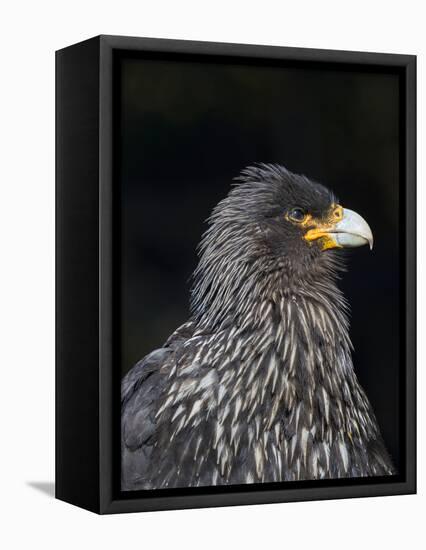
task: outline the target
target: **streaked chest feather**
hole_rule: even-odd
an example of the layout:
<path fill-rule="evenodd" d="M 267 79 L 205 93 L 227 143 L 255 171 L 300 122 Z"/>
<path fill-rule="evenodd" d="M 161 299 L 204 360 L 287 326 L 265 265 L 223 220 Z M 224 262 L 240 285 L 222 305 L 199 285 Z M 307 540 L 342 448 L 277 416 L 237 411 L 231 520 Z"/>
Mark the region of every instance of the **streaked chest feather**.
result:
<path fill-rule="evenodd" d="M 352 368 L 346 317 L 326 304 L 307 298 L 291 296 L 286 299 L 264 301 L 240 318 L 240 322 L 207 337 L 200 329 L 163 368 L 169 382 L 156 413 L 158 425 L 155 449 L 179 448 L 178 459 L 183 464 L 190 455 L 196 463 L 192 484 L 245 483 L 357 475 L 357 464 L 366 463 L 364 440 L 374 437 L 375 424 L 370 415 L 368 402 L 358 384 Z M 176 478 L 165 479 L 164 484 L 176 483 Z"/>

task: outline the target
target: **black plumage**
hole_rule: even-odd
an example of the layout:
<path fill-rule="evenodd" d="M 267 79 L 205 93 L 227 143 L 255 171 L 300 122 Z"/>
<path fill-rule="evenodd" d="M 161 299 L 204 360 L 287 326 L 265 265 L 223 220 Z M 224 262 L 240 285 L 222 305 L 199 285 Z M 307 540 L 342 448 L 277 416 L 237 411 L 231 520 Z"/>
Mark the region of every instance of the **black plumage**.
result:
<path fill-rule="evenodd" d="M 199 250 L 200 258 L 191 295 L 191 319 L 171 335 L 163 347 L 151 353 L 134 366 L 122 381 L 122 490 L 129 490 L 382 475 L 395 473 L 383 442 L 373 411 L 353 369 L 346 302 L 335 281 L 342 267 L 341 248 L 372 243 L 372 235 L 365 221 L 355 213 L 342 208 L 329 190 L 278 165 L 260 165 L 245 169 L 227 197 L 214 209 Z"/>

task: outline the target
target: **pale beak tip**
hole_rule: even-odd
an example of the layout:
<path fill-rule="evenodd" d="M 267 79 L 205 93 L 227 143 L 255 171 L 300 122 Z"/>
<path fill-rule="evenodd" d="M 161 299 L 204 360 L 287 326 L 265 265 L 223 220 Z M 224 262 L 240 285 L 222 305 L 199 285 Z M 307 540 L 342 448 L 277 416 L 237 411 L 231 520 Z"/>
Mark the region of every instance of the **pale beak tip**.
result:
<path fill-rule="evenodd" d="M 343 218 L 335 227 L 339 234 L 339 244 L 345 247 L 356 247 L 368 244 L 371 252 L 374 241 L 372 232 L 366 221 L 357 213 L 351 210 L 345 208 L 343 211 Z"/>

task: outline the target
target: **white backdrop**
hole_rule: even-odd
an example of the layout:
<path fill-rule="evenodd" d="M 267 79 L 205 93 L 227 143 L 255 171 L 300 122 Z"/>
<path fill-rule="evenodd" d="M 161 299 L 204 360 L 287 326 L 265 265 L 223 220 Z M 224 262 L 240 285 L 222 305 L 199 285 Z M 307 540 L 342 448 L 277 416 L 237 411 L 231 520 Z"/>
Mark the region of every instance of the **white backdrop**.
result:
<path fill-rule="evenodd" d="M 261 548 L 374 548 L 419 548 L 425 541 L 424 467 L 419 469 L 419 496 L 396 497 L 244 507 L 100 517 L 50 498 L 54 471 L 54 50 L 101 33 L 141 36 L 418 54 L 418 160 L 419 266 L 425 266 L 425 221 L 424 160 L 425 115 L 423 98 L 425 94 L 424 57 L 426 53 L 422 1 L 372 1 L 288 0 L 252 2 L 248 0 L 174 0 L 103 1 L 95 0 L 40 0 L 3 3 L 0 19 L 1 62 L 0 109 L 0 228 L 1 396 L 0 400 L 1 444 L 1 515 L 0 542 L 3 548 L 108 548 Z M 419 462 L 425 462 L 424 443 L 425 347 L 419 342 Z M 419 328 L 424 328 L 425 290 L 419 269 Z"/>

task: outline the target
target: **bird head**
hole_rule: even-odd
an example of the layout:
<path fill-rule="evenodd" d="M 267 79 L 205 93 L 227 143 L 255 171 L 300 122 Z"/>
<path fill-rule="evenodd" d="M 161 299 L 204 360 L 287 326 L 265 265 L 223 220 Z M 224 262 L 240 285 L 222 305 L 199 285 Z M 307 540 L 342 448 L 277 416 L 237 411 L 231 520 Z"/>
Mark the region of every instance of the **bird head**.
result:
<path fill-rule="evenodd" d="M 340 265 L 336 251 L 366 245 L 373 246 L 373 235 L 367 223 L 360 215 L 340 204 L 334 194 L 324 186 L 300 175 L 293 174 L 280 165 L 260 164 L 243 170 L 227 197 L 216 206 L 209 220 L 210 225 L 203 237 L 200 247 L 200 262 L 195 274 L 196 284 L 193 291 L 195 309 L 214 307 L 225 307 L 224 296 L 233 301 L 240 299 L 244 292 L 238 287 L 260 289 L 268 278 L 266 274 L 279 273 L 286 285 L 296 285 L 301 281 L 314 281 L 326 275 L 333 275 Z M 281 284 L 275 276 L 274 285 Z"/>
<path fill-rule="evenodd" d="M 262 165 L 245 169 L 239 179 L 241 183 L 230 194 L 229 207 L 232 202 L 236 212 L 238 205 L 246 209 L 247 217 L 242 213 L 241 220 L 250 218 L 262 228 L 266 244 L 279 256 L 296 252 L 311 259 L 320 253 L 332 249 L 352 248 L 368 244 L 372 249 L 373 243 L 373 235 L 367 222 L 357 213 L 340 205 L 332 192 L 322 185 L 314 182 L 303 176 L 293 174 L 279 165 Z"/>

